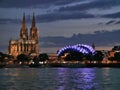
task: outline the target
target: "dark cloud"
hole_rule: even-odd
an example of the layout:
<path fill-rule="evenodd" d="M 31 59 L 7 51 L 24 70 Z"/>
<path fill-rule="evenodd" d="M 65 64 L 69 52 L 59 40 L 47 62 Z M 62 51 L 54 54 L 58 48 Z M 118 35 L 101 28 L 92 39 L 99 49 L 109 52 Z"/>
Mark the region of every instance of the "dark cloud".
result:
<path fill-rule="evenodd" d="M 111 18 L 120 18 L 120 12 L 116 12 L 118 13 L 107 14 L 102 16 L 102 17 Z"/>
<path fill-rule="evenodd" d="M 22 16 L 21 19 L 18 19 L 14 18 L 16 19 L 4 18 L 5 19 L 0 18 L 0 24 L 22 24 Z M 31 23 L 32 22 L 32 18 L 29 14 L 27 17 L 26 15 L 26 21 L 27 23 Z M 38 21 L 39 23 L 39 20 Z"/>
<path fill-rule="evenodd" d="M 57 0 L 59 1 L 55 0 L 58 1 L 54 4 L 57 5 L 62 5 L 69 4 L 75 2 L 80 2 L 85 0 Z"/>
<path fill-rule="evenodd" d="M 93 18 L 94 16 L 95 15 L 85 13 L 77 12 L 72 12 L 74 13 L 68 12 L 63 12 L 59 13 L 60 12 L 56 13 L 53 13 L 41 15 L 36 16 L 36 19 L 40 21 L 37 22 L 48 22 L 60 20 L 64 20 L 75 19 L 88 18 Z"/>
<path fill-rule="evenodd" d="M 87 3 L 81 4 L 77 4 L 73 6 L 68 6 L 60 8 L 60 11 L 82 11 L 91 9 L 96 8 L 101 9 L 110 8 L 114 6 L 120 5 L 120 0 L 95 0 L 95 1 Z"/>
<path fill-rule="evenodd" d="M 74 19 L 89 18 L 93 18 L 94 16 L 95 15 L 85 13 L 77 12 L 72 13 L 68 12 L 64 13 L 65 12 L 58 13 L 60 12 L 56 13 L 52 13 L 40 15 L 38 15 L 34 18 L 36 18 L 36 23 L 49 22 L 60 20 L 65 20 Z M 0 22 L 0 24 L 8 24 L 13 23 L 14 24 L 19 23 L 17 24 L 22 23 L 22 19 L 2 19 L 1 17 Z M 29 15 L 27 16 L 26 17 L 26 21 L 27 23 L 31 23 L 32 19 L 33 18 Z"/>
<path fill-rule="evenodd" d="M 80 43 L 90 44 L 90 46 L 93 42 L 94 43 L 98 46 L 107 45 L 114 45 L 116 43 L 120 43 L 120 30 L 109 31 L 103 30 L 101 31 L 97 31 L 93 34 L 75 34 L 71 37 L 68 38 L 64 37 L 42 37 L 41 36 L 40 41 L 44 43 L 45 44 L 40 45 L 43 47 L 62 47 L 68 45 L 72 45 Z M 55 43 L 53 44 L 50 43 Z"/>
<path fill-rule="evenodd" d="M 48 4 L 48 5 L 53 2 L 55 1 L 53 0 L 4 0 L 0 1 L 0 7 L 7 8 L 25 8 L 29 7 L 27 8 L 31 7 L 35 7 L 35 6 L 43 4 L 44 6 L 44 4 Z M 50 3 L 50 1 L 51 1 L 51 2 Z M 41 7 L 42 7 L 42 6 L 41 5 Z"/>
<path fill-rule="evenodd" d="M 120 21 L 118 21 L 114 24 L 120 24 Z"/>
<path fill-rule="evenodd" d="M 0 0 L 0 7 L 7 8 L 23 8 L 36 7 L 47 7 L 53 5 L 61 5 L 68 4 L 73 2 L 84 1 L 82 0 Z"/>
<path fill-rule="evenodd" d="M 94 15 L 87 13 L 86 9 L 87 10 L 95 8 L 101 9 L 108 8 L 115 6 L 120 5 L 120 0 L 91 0 L 92 1 L 84 0 L 0 0 L 0 7 L 5 8 L 34 8 L 36 7 L 43 8 L 51 6 L 53 6 L 53 11 L 51 12 L 46 13 L 48 14 L 44 14 L 36 16 L 38 22 L 48 22 L 60 20 L 79 19 L 84 18 L 91 18 L 95 17 Z M 5 19 L 7 20 L 2 20 L 1 19 L 0 24 L 9 23 L 9 22 L 12 23 L 19 23 L 20 21 L 21 20 Z M 109 17 L 116 18 L 120 16 L 120 13 L 115 13 L 117 14 L 112 14 L 101 16 L 104 17 Z M 31 19 L 29 18 L 27 18 L 27 22 L 29 23 Z M 61 6 L 56 9 L 55 10 L 54 6 Z M 110 21 L 108 24 L 111 23 Z"/>
<path fill-rule="evenodd" d="M 88 1 L 86 0 L 0 0 L 0 7 L 5 8 L 28 8 L 32 7 L 30 8 L 39 7 L 47 7 L 55 5 L 65 5 L 69 4 L 74 3 L 76 2 L 76 5 L 64 7 L 60 9 L 61 11 L 66 10 L 85 10 L 93 8 L 108 8 L 114 6 L 120 5 L 120 0 L 93 0 L 90 2 L 81 4 L 77 4 L 77 2 L 83 2 Z"/>
<path fill-rule="evenodd" d="M 111 20 L 105 23 L 98 23 L 98 25 L 101 24 L 109 25 L 113 25 L 120 24 L 120 21 L 118 20 Z"/>
<path fill-rule="evenodd" d="M 111 20 L 107 22 L 106 25 L 114 24 L 116 21 L 117 20 Z"/>
<path fill-rule="evenodd" d="M 21 23 L 22 21 L 18 19 L 0 19 L 0 24 L 6 24 L 15 23 L 13 24 L 17 23 Z"/>

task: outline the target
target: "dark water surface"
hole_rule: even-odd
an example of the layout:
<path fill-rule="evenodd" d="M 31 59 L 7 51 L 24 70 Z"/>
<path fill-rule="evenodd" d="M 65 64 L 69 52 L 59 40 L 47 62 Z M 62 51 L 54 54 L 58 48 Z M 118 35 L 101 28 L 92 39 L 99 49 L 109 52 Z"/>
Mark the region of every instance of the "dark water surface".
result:
<path fill-rule="evenodd" d="M 118 68 L 3 68 L 5 69 L 0 69 L 0 90 L 120 90 L 120 69 Z"/>

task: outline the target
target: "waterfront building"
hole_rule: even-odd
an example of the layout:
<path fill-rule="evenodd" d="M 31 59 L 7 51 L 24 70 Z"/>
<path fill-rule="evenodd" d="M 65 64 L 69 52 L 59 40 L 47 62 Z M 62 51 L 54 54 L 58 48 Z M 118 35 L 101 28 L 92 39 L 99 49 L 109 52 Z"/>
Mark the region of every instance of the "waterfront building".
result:
<path fill-rule="evenodd" d="M 116 52 L 120 52 L 120 46 L 114 46 L 110 52 L 109 50 L 109 57 L 114 57 L 114 56 Z"/>
<path fill-rule="evenodd" d="M 30 35 L 28 35 L 28 30 L 26 24 L 25 14 L 23 15 L 22 26 L 20 30 L 20 34 L 19 39 L 15 40 L 10 40 L 9 43 L 8 50 L 9 54 L 14 56 L 15 57 L 16 57 L 21 54 L 30 55 L 34 55 L 35 56 L 39 54 L 39 44 L 38 39 L 39 41 L 39 35 L 37 27 L 36 28 L 35 17 L 33 13 L 32 24 L 30 30 Z"/>

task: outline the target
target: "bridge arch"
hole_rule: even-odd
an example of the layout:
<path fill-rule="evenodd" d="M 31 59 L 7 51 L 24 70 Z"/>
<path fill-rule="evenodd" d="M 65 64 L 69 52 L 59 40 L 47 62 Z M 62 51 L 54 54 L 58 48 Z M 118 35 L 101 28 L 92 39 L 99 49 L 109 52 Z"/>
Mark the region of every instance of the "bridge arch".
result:
<path fill-rule="evenodd" d="M 76 44 L 78 45 L 68 46 L 64 47 L 60 49 L 57 53 L 58 56 L 62 56 L 66 53 L 74 52 L 81 53 L 85 55 L 94 55 L 95 53 L 95 51 L 91 46 L 83 44 Z"/>

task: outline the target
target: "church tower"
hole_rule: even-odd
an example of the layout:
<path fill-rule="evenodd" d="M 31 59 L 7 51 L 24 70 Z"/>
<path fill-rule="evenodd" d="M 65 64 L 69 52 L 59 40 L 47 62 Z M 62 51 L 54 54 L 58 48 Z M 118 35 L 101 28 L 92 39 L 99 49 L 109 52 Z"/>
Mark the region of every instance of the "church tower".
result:
<path fill-rule="evenodd" d="M 30 39 L 33 40 L 37 41 L 38 43 L 39 36 L 37 28 L 35 24 L 35 17 L 33 12 L 32 25 L 30 31 Z"/>
<path fill-rule="evenodd" d="M 33 41 L 31 42 L 35 44 L 31 47 L 31 52 L 35 53 L 33 52 L 36 52 L 38 55 L 39 51 L 39 43 L 38 45 L 39 35 L 38 30 L 35 23 L 35 17 L 33 12 L 32 25 L 30 29 L 30 40 Z"/>
<path fill-rule="evenodd" d="M 28 30 L 26 25 L 25 14 L 23 14 L 22 26 L 20 30 L 20 38 L 16 40 L 10 40 L 9 43 L 9 47 L 8 45 L 9 49 L 8 47 L 9 54 L 14 56 L 15 57 L 16 57 L 21 54 L 24 54 L 32 56 L 38 56 L 39 54 L 39 42 L 38 41 L 39 37 L 37 28 L 35 24 L 35 17 L 33 13 L 32 24 L 32 25 L 30 29 L 30 35 L 28 35 Z"/>
<path fill-rule="evenodd" d="M 28 31 L 26 26 L 25 13 L 23 15 L 22 26 L 20 32 L 20 39 L 27 40 L 28 40 Z"/>

